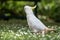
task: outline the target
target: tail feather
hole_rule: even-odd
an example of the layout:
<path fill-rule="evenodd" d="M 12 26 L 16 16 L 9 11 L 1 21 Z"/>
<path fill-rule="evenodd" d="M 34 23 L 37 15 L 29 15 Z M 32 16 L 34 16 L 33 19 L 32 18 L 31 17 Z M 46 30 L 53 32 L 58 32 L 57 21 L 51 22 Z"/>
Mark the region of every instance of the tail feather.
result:
<path fill-rule="evenodd" d="M 47 28 L 48 31 L 55 31 L 55 29 L 51 28 Z"/>

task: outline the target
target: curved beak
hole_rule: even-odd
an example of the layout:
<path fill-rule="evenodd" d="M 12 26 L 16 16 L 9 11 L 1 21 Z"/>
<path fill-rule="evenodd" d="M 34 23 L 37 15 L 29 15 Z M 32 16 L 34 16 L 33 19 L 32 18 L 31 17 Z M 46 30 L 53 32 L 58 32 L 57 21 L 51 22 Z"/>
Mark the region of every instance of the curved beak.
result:
<path fill-rule="evenodd" d="M 36 8 L 36 4 L 34 7 L 31 7 L 32 10 Z"/>

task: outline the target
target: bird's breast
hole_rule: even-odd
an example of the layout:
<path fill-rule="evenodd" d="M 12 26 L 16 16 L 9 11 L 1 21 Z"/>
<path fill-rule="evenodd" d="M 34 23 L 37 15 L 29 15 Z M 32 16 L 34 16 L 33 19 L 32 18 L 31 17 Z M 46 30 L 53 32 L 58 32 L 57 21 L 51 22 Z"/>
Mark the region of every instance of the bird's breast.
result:
<path fill-rule="evenodd" d="M 27 16 L 27 20 L 28 24 L 30 27 L 38 30 L 41 30 L 45 29 L 45 25 L 39 20 L 35 17 L 33 16 Z"/>

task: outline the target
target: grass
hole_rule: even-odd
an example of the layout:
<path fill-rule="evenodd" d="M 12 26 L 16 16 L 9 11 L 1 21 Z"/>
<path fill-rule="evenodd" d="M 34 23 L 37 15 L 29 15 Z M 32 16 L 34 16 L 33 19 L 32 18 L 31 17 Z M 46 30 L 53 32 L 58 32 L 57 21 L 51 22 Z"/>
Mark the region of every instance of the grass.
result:
<path fill-rule="evenodd" d="M 45 35 L 45 37 L 42 37 L 40 33 L 39 35 L 35 34 L 31 33 L 31 32 L 28 26 L 27 25 L 26 21 L 24 20 L 13 20 L 15 19 L 7 21 L 1 20 L 0 21 L 0 40 L 60 40 L 60 26 L 56 25 L 48 25 L 48 27 L 53 27 L 57 30 L 54 32 L 50 32 Z"/>

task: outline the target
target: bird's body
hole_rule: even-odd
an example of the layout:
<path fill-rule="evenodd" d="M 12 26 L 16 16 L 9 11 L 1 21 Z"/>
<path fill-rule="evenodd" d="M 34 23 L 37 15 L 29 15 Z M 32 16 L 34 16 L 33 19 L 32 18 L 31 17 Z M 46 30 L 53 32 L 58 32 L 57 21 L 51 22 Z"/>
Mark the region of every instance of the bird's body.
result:
<path fill-rule="evenodd" d="M 45 33 L 41 31 L 46 31 L 46 28 L 48 31 L 48 28 L 36 17 L 35 16 L 30 6 L 25 6 L 24 9 L 26 13 L 27 20 L 29 27 L 30 28 L 34 31 L 32 32 L 36 32 L 34 33 L 38 32 L 42 32 L 43 35 Z M 53 30 L 53 29 L 52 28 L 52 30 Z"/>
<path fill-rule="evenodd" d="M 46 27 L 42 22 L 33 15 L 27 15 L 27 18 L 28 24 L 30 27 L 31 28 L 32 26 L 32 29 L 37 30 L 39 30 L 37 32 L 45 29 Z"/>

